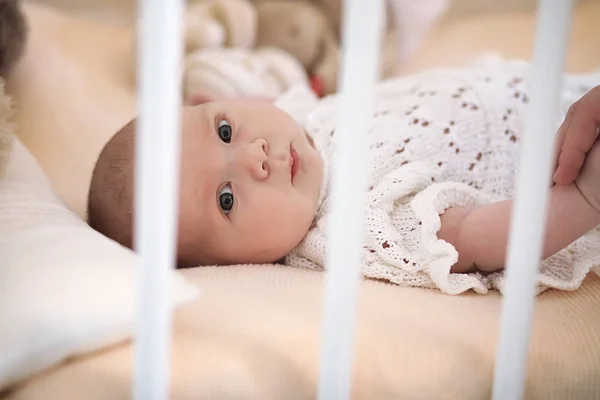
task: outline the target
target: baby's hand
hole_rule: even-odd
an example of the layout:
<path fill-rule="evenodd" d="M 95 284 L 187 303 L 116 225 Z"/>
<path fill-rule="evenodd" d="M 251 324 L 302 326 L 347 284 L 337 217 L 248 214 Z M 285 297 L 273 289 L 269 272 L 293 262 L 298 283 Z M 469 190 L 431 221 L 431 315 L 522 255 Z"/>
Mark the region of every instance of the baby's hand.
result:
<path fill-rule="evenodd" d="M 556 167 L 553 179 L 556 184 L 565 185 L 572 183 L 578 176 L 586 160 L 586 154 L 592 150 L 595 145 L 600 124 L 600 85 L 591 90 L 571 106 L 564 121 L 558 131 L 555 157 Z M 600 175 L 596 174 L 596 180 L 599 180 Z"/>
<path fill-rule="evenodd" d="M 600 141 L 596 139 L 591 149 L 587 154 L 585 161 L 581 169 L 579 174 L 575 180 L 575 183 L 579 190 L 586 199 L 594 208 L 600 214 Z"/>

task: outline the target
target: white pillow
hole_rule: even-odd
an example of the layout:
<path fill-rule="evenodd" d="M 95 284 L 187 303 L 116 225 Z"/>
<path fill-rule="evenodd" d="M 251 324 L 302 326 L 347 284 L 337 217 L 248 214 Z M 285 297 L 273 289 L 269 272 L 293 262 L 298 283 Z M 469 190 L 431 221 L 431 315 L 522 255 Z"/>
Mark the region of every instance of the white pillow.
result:
<path fill-rule="evenodd" d="M 133 333 L 137 298 L 137 258 L 134 253 L 97 233 L 64 205 L 54 192 L 47 178 L 34 158 L 20 141 L 15 140 L 4 173 L 0 175 L 0 391 L 7 386 L 77 354 L 99 349 L 131 337 Z M 174 306 L 193 300 L 199 292 L 178 273 L 174 272 L 171 284 L 172 301 Z M 0 143 L 8 134 L 0 103 Z"/>

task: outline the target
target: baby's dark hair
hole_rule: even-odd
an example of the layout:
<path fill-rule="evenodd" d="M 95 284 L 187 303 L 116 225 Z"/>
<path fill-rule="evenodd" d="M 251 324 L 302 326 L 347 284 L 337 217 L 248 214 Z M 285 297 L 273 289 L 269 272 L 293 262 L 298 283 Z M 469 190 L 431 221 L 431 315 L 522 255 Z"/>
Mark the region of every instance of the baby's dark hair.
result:
<path fill-rule="evenodd" d="M 24 50 L 28 34 L 27 24 L 18 0 L 0 0 L 0 76 L 5 78 L 9 76 Z"/>
<path fill-rule="evenodd" d="M 112 137 L 102 150 L 96 163 L 92 176 L 88 198 L 88 223 L 95 230 L 113 240 L 131 249 L 133 245 L 133 215 L 135 131 L 135 119 L 128 123 Z"/>
<path fill-rule="evenodd" d="M 101 151 L 92 174 L 88 198 L 87 217 L 90 227 L 107 237 L 128 248 L 133 249 L 134 229 L 134 187 L 136 120 L 134 119 L 128 123 L 114 135 Z M 179 243 L 177 258 L 177 267 L 186 267 L 204 264 L 208 256 L 203 252 L 201 247 L 185 242 L 185 235 Z"/>

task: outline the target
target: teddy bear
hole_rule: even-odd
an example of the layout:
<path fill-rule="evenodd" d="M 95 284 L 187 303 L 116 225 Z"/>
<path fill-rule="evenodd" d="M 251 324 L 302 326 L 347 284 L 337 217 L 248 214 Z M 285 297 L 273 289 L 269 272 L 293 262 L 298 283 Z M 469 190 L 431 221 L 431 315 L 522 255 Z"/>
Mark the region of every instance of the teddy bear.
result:
<path fill-rule="evenodd" d="M 303 64 L 311 78 L 313 89 L 323 95 L 336 92 L 340 59 L 340 49 L 343 0 L 252 0 L 257 7 L 258 31 L 256 38 L 256 46 L 268 46 L 280 48 L 295 56 Z M 399 65 L 411 56 L 426 33 L 445 12 L 448 4 L 448 0 L 385 0 L 386 13 L 382 30 L 382 49 L 380 57 L 380 77 L 389 77 L 395 75 Z"/>
<path fill-rule="evenodd" d="M 257 14 L 254 4 L 249 0 L 200 0 L 189 4 L 186 9 L 185 20 L 185 54 L 183 77 L 183 93 L 184 101 L 197 103 L 197 99 L 215 99 L 248 97 L 257 98 L 275 98 L 291 87 L 297 85 L 308 85 L 308 78 L 303 66 L 298 60 L 284 50 L 267 46 L 255 47 L 257 28 Z"/>
<path fill-rule="evenodd" d="M 185 50 L 187 54 L 200 49 L 229 47 L 244 48 L 252 48 L 255 43 L 257 21 L 255 6 L 247 0 L 199 0 L 189 3 L 186 9 L 184 22 L 185 30 Z"/>
<path fill-rule="evenodd" d="M 199 96 L 212 99 L 237 98 L 255 98 L 274 99 L 292 87 L 298 85 L 308 86 L 308 78 L 303 67 L 294 57 L 279 49 L 265 47 L 260 49 L 232 48 L 206 49 L 192 53 L 185 59 L 185 71 L 183 84 L 184 90 L 184 99 L 189 100 Z"/>
<path fill-rule="evenodd" d="M 292 85 L 307 82 L 318 96 L 336 93 L 341 56 L 340 45 L 340 29 L 342 21 L 342 0 L 197 0 L 188 5 L 186 16 L 186 57 L 184 81 L 184 97 L 189 97 L 202 90 L 216 97 L 231 96 L 271 97 L 280 94 Z M 448 0 L 386 0 L 386 16 L 382 28 L 383 41 L 380 59 L 380 78 L 394 75 L 399 63 L 408 58 L 431 23 L 443 13 Z"/>
<path fill-rule="evenodd" d="M 337 87 L 337 79 L 340 60 L 339 42 L 327 17 L 319 7 L 306 1 L 282 0 L 255 0 L 258 24 L 256 39 L 256 47 L 273 47 L 281 49 L 292 55 L 302 64 L 310 78 L 313 89 L 317 94 L 322 95 L 334 93 Z"/>

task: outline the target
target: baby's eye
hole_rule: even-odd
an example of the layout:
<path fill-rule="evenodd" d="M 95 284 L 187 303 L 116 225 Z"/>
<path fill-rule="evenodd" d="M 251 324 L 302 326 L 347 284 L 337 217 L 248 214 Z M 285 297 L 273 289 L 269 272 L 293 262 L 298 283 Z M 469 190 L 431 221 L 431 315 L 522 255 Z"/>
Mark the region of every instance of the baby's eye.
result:
<path fill-rule="evenodd" d="M 227 184 L 221 188 L 219 192 L 218 198 L 219 206 L 223 212 L 227 215 L 232 209 L 234 204 L 234 197 L 231 188 L 231 184 Z"/>
<path fill-rule="evenodd" d="M 217 129 L 219 137 L 222 141 L 226 143 L 230 143 L 232 136 L 232 129 L 230 125 L 227 121 L 223 120 L 221 120 L 218 125 Z"/>

